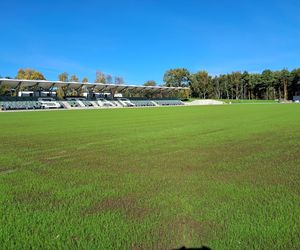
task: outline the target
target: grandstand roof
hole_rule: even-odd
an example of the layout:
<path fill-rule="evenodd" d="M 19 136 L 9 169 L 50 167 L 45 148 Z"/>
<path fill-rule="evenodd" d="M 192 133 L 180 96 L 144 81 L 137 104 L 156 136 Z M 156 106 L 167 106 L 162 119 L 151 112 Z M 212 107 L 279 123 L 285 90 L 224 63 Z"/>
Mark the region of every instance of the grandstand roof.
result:
<path fill-rule="evenodd" d="M 143 91 L 150 91 L 169 92 L 183 90 L 190 90 L 186 87 L 174 87 L 152 86 L 124 85 L 111 84 L 93 83 L 71 82 L 54 81 L 38 80 L 32 80 L 12 79 L 0 78 L 0 86 L 8 86 L 12 88 L 19 88 L 20 86 L 24 87 L 41 88 L 44 90 L 50 90 L 56 87 L 67 87 L 75 89 L 79 89 L 84 86 L 93 91 L 97 92 L 110 91 L 114 91 L 121 92 L 125 90 L 138 91 L 136 92 Z"/>

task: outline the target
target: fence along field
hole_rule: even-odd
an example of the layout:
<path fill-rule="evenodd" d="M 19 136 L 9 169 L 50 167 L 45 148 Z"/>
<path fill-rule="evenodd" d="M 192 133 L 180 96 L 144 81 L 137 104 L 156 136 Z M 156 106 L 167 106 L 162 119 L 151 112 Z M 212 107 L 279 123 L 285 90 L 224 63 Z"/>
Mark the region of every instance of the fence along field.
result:
<path fill-rule="evenodd" d="M 300 249 L 300 190 L 299 117 L 300 106 L 296 104 L 283 105 L 277 104 L 259 105 L 235 105 L 146 109 L 85 110 L 62 112 L 0 113 L 0 212 L 0 245 L 5 249 L 35 248 L 52 249 L 58 248 L 81 249 L 166 249 L 207 246 L 213 249 L 243 249 L 247 248 L 274 249 Z"/>

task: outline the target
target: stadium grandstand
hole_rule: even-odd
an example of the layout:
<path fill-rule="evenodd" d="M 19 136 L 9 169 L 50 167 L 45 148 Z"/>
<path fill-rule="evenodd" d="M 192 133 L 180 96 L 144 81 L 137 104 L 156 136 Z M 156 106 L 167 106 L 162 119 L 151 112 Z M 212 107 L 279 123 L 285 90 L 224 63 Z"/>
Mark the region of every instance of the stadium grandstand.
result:
<path fill-rule="evenodd" d="M 166 106 L 173 106 L 184 105 L 180 98 L 189 96 L 189 88 L 185 87 L 144 86 L 132 85 L 124 85 L 93 83 L 36 80 L 4 79 L 0 79 L 0 86 L 2 89 L 2 93 L 0 96 L 0 107 L 1 111 L 18 110 L 62 109 L 97 108 L 147 107 Z"/>

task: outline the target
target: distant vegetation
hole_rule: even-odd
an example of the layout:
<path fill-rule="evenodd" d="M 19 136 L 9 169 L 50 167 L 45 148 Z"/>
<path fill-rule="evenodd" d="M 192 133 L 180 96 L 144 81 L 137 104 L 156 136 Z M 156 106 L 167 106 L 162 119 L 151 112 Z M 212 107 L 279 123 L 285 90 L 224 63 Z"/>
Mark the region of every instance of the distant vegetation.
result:
<path fill-rule="evenodd" d="M 241 72 L 233 72 L 228 74 L 224 74 L 216 76 L 211 76 L 205 71 L 199 71 L 195 73 L 190 73 L 187 69 L 181 68 L 168 70 L 164 75 L 164 81 L 166 86 L 189 86 L 191 89 L 191 96 L 199 98 L 228 99 L 290 99 L 295 95 L 300 94 L 300 68 L 289 71 L 286 69 L 279 71 L 264 70 L 261 74 L 257 73 L 248 73 L 247 71 Z"/>
<path fill-rule="evenodd" d="M 19 69 L 17 74 L 15 78 L 18 79 L 35 80 L 46 80 L 46 79 L 42 73 L 33 69 Z"/>
<path fill-rule="evenodd" d="M 290 99 L 295 95 L 300 95 L 300 68 L 297 68 L 291 71 L 285 69 L 278 71 L 265 70 L 261 73 L 248 73 L 247 71 L 241 72 L 240 71 L 214 76 L 209 75 L 207 71 L 200 71 L 193 73 L 184 68 L 175 68 L 166 71 L 163 77 L 163 84 L 159 86 L 180 87 L 190 87 L 191 91 L 190 92 L 191 97 L 207 99 L 207 98 L 218 99 L 237 99 L 235 100 L 246 99 L 250 100 L 257 99 L 259 100 Z M 113 77 L 112 75 L 103 73 L 102 71 L 97 71 L 96 74 L 95 83 L 117 84 L 125 84 L 125 80 L 120 76 Z M 41 80 L 46 80 L 42 73 L 32 69 L 20 69 L 15 78 L 18 79 Z M 58 75 L 58 80 L 66 82 L 69 81 L 78 82 L 81 80 L 73 73 L 69 78 L 69 75 L 66 71 Z M 154 86 L 159 85 L 153 80 L 148 80 L 142 85 L 147 86 Z M 85 82 L 89 81 L 87 77 L 85 77 L 80 81 Z"/>
<path fill-rule="evenodd" d="M 34 69 L 19 69 L 16 76 L 15 75 L 15 79 L 34 80 L 46 80 L 45 76 L 40 72 Z M 123 78 L 124 77 L 118 76 L 113 77 L 112 75 L 103 73 L 102 71 L 96 71 L 96 77 L 94 81 L 95 83 L 114 84 L 124 84 L 125 82 Z M 70 82 L 68 81 L 75 82 L 87 82 L 89 81 L 87 77 L 83 77 L 81 81 L 75 73 L 71 75 L 67 72 L 62 72 L 64 73 L 59 74 L 57 78 L 57 80 L 65 82 Z M 13 77 L 8 76 L 4 78 L 10 79 L 13 79 Z"/>
<path fill-rule="evenodd" d="M 146 81 L 144 84 L 144 86 L 155 86 L 158 84 L 153 80 L 148 80 L 150 81 Z"/>

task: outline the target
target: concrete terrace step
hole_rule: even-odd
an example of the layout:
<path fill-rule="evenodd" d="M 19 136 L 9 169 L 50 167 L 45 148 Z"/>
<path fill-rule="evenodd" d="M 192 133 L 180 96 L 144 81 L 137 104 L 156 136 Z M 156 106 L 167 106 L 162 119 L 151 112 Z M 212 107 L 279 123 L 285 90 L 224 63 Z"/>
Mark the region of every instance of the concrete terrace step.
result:
<path fill-rule="evenodd" d="M 81 107 L 85 107 L 84 103 L 82 101 L 78 100 L 77 102 L 80 106 Z"/>
<path fill-rule="evenodd" d="M 67 102 L 65 101 L 63 101 L 61 102 L 64 107 L 68 109 L 72 109 L 71 105 Z"/>
<path fill-rule="evenodd" d="M 151 104 L 152 102 L 155 106 L 159 106 L 155 101 L 151 101 Z"/>

